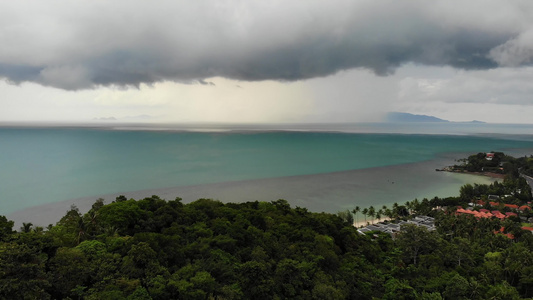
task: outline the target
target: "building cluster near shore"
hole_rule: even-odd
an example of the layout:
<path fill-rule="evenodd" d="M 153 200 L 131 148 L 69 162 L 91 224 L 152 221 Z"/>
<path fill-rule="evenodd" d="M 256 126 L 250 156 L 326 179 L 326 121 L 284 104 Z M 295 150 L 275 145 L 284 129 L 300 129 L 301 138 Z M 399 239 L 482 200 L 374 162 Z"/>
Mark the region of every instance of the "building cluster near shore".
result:
<path fill-rule="evenodd" d="M 531 209 L 531 207 L 527 205 L 522 205 L 522 206 L 511 204 L 507 204 L 495 202 L 488 202 L 489 206 L 493 208 L 505 208 L 516 211 L 516 212 L 510 212 L 512 211 L 502 213 L 500 210 L 492 210 L 481 208 L 476 210 L 475 208 L 485 206 L 487 205 L 486 201 L 480 200 L 474 203 L 469 203 L 469 207 L 465 209 L 459 205 L 456 211 L 456 215 L 466 214 L 471 215 L 478 218 L 490 218 L 494 217 L 502 220 L 511 217 L 519 217 L 517 212 L 524 212 Z M 523 221 L 533 221 L 533 220 L 524 219 Z"/>
<path fill-rule="evenodd" d="M 512 204 L 507 204 L 495 202 L 485 202 L 481 200 L 474 203 L 469 203 L 469 207 L 465 209 L 458 205 L 455 215 L 471 215 L 477 218 L 497 218 L 501 220 L 511 217 L 517 217 L 523 222 L 533 223 L 533 217 L 527 218 L 519 215 L 518 213 L 531 210 L 530 204 L 521 206 Z M 411 224 L 424 227 L 431 231 L 436 230 L 433 217 L 419 215 L 410 220 L 404 221 L 386 221 L 368 225 L 360 228 L 357 230 L 361 235 L 369 232 L 378 231 L 386 233 L 391 235 L 391 237 L 395 238 L 397 234 L 401 232 L 403 225 Z M 494 234 L 501 234 L 506 236 L 511 239 L 515 239 L 513 235 L 509 233 L 505 233 L 505 228 L 503 227 L 498 231 L 494 231 Z M 501 212 L 500 210 L 491 210 L 478 207 L 486 206 L 487 204 L 494 208 L 506 209 L 514 211 Z M 522 229 L 533 233 L 533 227 L 521 226 Z"/>
<path fill-rule="evenodd" d="M 465 214 L 472 215 L 478 218 L 490 218 L 495 217 L 499 219 L 503 219 L 514 216 L 517 216 L 517 214 L 513 212 L 507 212 L 503 213 L 497 210 L 490 211 L 487 209 L 479 209 L 479 211 L 468 209 L 463 209 L 462 207 L 458 207 L 456 214 L 457 215 Z"/>
<path fill-rule="evenodd" d="M 418 226 L 422 226 L 426 228 L 431 231 L 435 230 L 434 219 L 433 217 L 425 216 L 416 216 L 412 219 L 407 221 L 381 222 L 374 224 L 368 225 L 364 227 L 359 228 L 357 231 L 362 234 L 373 231 L 379 231 L 390 234 L 393 238 L 401 229 L 402 225 L 411 224 Z"/>

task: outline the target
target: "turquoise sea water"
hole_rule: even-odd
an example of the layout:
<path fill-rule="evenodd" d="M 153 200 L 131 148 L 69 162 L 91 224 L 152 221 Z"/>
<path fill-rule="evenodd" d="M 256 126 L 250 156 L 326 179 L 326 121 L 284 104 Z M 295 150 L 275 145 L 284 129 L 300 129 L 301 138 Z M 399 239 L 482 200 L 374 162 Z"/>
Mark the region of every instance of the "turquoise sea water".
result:
<path fill-rule="evenodd" d="M 54 128 L 0 127 L 0 214 L 6 214 L 31 206 L 82 197 L 139 190 L 178 186 L 185 186 L 256 179 L 315 174 L 389 166 L 432 160 L 443 154 L 459 152 L 471 153 L 517 149 L 533 148 L 533 139 L 529 134 L 515 135 L 502 134 L 495 137 L 467 133 L 456 135 L 315 132 L 292 131 L 200 132 L 93 129 L 87 128 Z"/>

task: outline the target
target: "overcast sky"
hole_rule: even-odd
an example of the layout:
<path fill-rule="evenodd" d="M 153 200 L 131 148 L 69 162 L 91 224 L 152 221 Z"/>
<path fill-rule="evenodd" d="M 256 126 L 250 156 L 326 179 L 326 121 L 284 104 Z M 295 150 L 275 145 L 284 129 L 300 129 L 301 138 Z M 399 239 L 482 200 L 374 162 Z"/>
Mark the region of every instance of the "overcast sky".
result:
<path fill-rule="evenodd" d="M 357 122 L 380 121 L 388 111 L 396 111 L 431 115 L 454 121 L 478 120 L 502 123 L 533 123 L 533 1 L 493 0 L 445 1 L 435 0 L 290 1 L 214 0 L 179 1 L 96 0 L 85 1 L 0 1 L 0 121 L 83 121 L 113 117 L 120 121 L 179 122 Z"/>

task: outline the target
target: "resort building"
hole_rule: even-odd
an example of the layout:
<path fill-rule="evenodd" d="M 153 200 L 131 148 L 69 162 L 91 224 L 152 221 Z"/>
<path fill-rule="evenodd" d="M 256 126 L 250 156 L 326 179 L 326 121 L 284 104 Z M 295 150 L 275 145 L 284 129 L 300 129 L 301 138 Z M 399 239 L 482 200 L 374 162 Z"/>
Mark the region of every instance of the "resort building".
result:
<path fill-rule="evenodd" d="M 407 224 L 413 224 L 417 226 L 422 226 L 426 228 L 431 231 L 435 230 L 434 221 L 434 217 L 424 216 L 415 216 L 412 220 L 406 221 L 401 221 L 386 223 L 387 222 L 382 222 L 366 226 L 358 229 L 357 231 L 361 234 L 373 231 L 379 231 L 390 234 L 394 238 L 397 233 L 401 231 L 401 226 Z"/>

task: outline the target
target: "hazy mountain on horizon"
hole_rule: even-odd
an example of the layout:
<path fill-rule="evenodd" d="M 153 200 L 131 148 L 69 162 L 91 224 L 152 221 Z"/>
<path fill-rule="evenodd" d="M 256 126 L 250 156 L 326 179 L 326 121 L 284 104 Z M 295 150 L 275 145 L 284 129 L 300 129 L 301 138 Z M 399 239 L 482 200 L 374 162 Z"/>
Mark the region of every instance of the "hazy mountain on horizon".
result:
<path fill-rule="evenodd" d="M 438 118 L 433 116 L 423 115 L 418 115 L 409 113 L 399 112 L 390 112 L 387 114 L 386 121 L 389 122 L 450 122 L 450 121 Z"/>
<path fill-rule="evenodd" d="M 453 121 L 438 118 L 433 116 L 425 115 L 418 115 L 409 113 L 399 112 L 389 112 L 386 118 L 386 122 L 394 123 L 399 122 L 422 122 L 445 123 L 449 123 Z M 473 120 L 474 121 L 463 122 L 452 122 L 454 123 L 486 123 L 481 121 Z"/>

